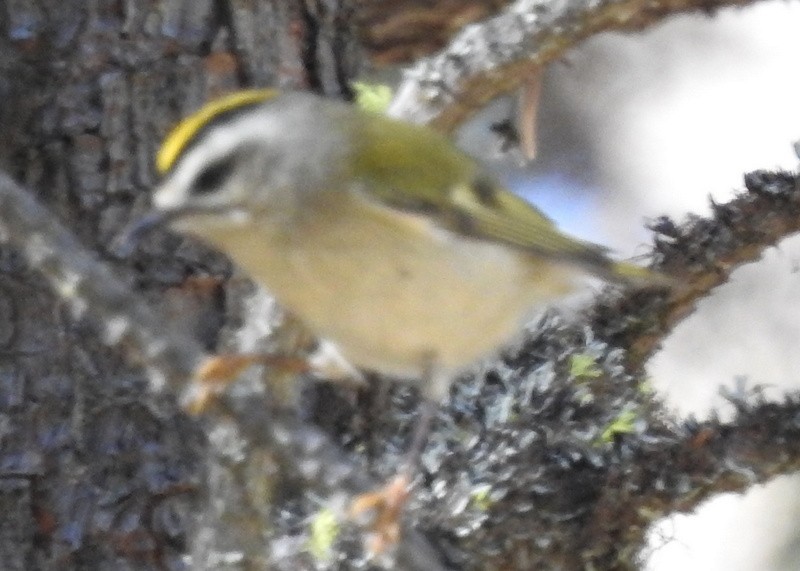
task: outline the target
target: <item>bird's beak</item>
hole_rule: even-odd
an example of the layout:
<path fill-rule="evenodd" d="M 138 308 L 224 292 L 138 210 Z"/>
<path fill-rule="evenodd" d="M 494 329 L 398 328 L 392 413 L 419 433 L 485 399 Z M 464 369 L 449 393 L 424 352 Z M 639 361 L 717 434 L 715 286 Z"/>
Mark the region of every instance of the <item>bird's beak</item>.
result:
<path fill-rule="evenodd" d="M 111 251 L 122 258 L 130 256 L 142 239 L 155 228 L 161 228 L 169 226 L 174 222 L 189 218 L 201 219 L 206 216 L 215 219 L 224 218 L 239 223 L 243 223 L 251 219 L 245 208 L 238 207 L 199 206 L 181 206 L 173 208 L 153 211 L 130 223 L 114 240 L 111 246 Z"/>
<path fill-rule="evenodd" d="M 111 247 L 111 251 L 122 257 L 130 256 L 143 237 L 155 228 L 166 226 L 172 221 L 189 212 L 191 209 L 187 208 L 183 209 L 178 209 L 158 211 L 151 212 L 138 219 L 131 222 L 114 240 Z"/>

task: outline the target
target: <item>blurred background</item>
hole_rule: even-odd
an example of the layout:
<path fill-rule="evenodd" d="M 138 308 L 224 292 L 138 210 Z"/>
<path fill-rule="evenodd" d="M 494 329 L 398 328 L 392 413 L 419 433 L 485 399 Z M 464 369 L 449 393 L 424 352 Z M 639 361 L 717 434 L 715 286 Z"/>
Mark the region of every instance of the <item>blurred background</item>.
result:
<path fill-rule="evenodd" d="M 563 229 L 611 246 L 621 257 L 633 257 L 646 251 L 644 221 L 666 213 L 680 220 L 687 213 L 708 214 L 710 198 L 725 202 L 743 187 L 742 174 L 760 168 L 797 169 L 798 159 L 791 144 L 800 139 L 800 4 L 770 2 L 739 10 L 730 9 L 709 17 L 698 15 L 675 18 L 642 34 L 605 34 L 583 44 L 546 71 L 538 129 L 538 158 L 528 169 L 510 159 L 489 161 L 511 185 L 557 220 Z M 730 282 L 701 303 L 698 311 L 676 330 L 648 368 L 654 384 L 677 416 L 703 418 L 715 411 L 724 418 L 733 411 L 719 393 L 720 387 L 764 385 L 767 396 L 779 398 L 782 392 L 800 387 L 800 238 L 787 240 L 767 253 L 763 261 L 736 270 Z M 725 495 L 705 504 L 696 514 L 672 517 L 653 528 L 647 570 L 717 571 L 784 571 L 800 569 L 800 478 L 794 476 L 757 487 L 745 495 Z M 474 154 L 491 155 L 484 122 L 463 129 L 464 146 Z M 495 122 L 508 116 L 512 101 L 498 101 L 482 118 Z"/>

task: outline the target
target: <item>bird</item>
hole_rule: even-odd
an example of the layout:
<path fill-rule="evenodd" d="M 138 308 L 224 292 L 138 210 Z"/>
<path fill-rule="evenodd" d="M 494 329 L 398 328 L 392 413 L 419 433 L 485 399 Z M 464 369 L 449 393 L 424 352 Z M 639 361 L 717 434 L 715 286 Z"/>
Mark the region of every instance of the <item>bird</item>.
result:
<path fill-rule="evenodd" d="M 459 372 L 498 350 L 518 333 L 525 319 L 585 287 L 587 275 L 622 284 L 659 284 L 663 281 L 658 273 L 630 263 L 612 260 L 606 248 L 566 235 L 538 209 L 508 189 L 443 135 L 428 127 L 407 123 L 339 101 L 304 92 L 285 92 L 268 88 L 239 91 L 211 102 L 181 121 L 166 137 L 155 161 L 161 180 L 152 196 L 153 211 L 134 233 L 160 224 L 195 236 L 222 251 L 320 339 L 329 341 L 353 367 L 406 380 L 419 388 L 426 402 L 439 402 L 446 396 L 450 382 Z M 405 490 L 430 426 L 430 412 L 422 415 L 401 481 L 395 488 Z"/>

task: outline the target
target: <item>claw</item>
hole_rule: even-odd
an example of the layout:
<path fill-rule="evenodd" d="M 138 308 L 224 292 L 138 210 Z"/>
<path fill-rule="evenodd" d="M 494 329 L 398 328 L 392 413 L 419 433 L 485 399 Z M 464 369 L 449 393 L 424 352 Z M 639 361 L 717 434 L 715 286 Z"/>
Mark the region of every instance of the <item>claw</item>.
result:
<path fill-rule="evenodd" d="M 285 372 L 297 374 L 308 371 L 308 364 L 304 359 L 278 355 L 250 354 L 220 354 L 207 357 L 200 365 L 195 373 L 195 378 L 191 392 L 184 400 L 184 409 L 193 414 L 199 414 L 205 411 L 209 403 L 214 396 L 221 392 L 248 368 L 255 364 L 261 364 L 279 369 Z"/>
<path fill-rule="evenodd" d="M 375 556 L 382 555 L 396 546 L 400 538 L 401 526 L 401 517 L 409 497 L 410 479 L 407 474 L 403 473 L 396 476 L 382 488 L 374 491 L 363 494 L 354 499 L 349 510 L 350 519 L 361 519 L 364 513 L 370 511 L 374 512 L 374 516 L 369 525 L 369 533 L 365 541 L 365 548 L 370 555 Z"/>

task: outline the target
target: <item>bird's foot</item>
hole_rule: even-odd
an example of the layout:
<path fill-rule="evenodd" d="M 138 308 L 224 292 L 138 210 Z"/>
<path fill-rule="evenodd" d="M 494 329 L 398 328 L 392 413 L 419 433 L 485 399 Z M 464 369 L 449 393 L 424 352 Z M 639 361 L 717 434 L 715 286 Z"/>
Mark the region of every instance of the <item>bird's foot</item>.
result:
<path fill-rule="evenodd" d="M 409 492 L 411 481 L 407 473 L 402 473 L 395 476 L 381 488 L 361 495 L 354 499 L 349 509 L 350 517 L 359 521 L 363 521 L 365 515 L 369 514 L 371 518 L 366 524 L 369 533 L 365 539 L 365 549 L 371 556 L 380 556 L 392 550 L 399 542 L 401 531 L 401 518 L 409 497 Z"/>

